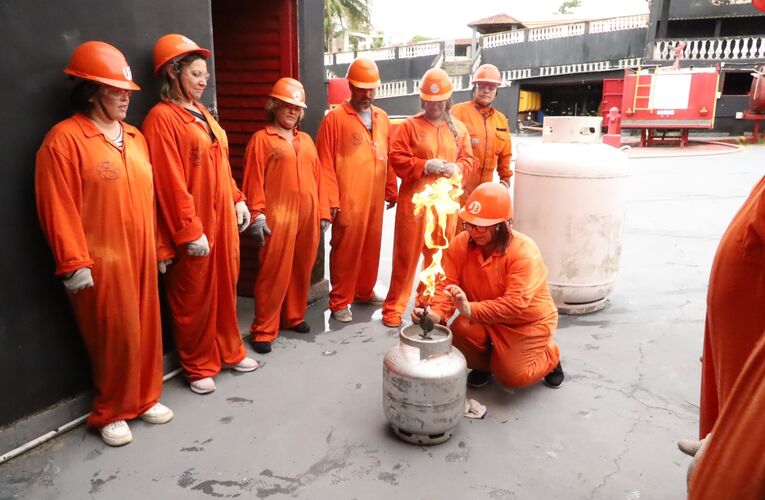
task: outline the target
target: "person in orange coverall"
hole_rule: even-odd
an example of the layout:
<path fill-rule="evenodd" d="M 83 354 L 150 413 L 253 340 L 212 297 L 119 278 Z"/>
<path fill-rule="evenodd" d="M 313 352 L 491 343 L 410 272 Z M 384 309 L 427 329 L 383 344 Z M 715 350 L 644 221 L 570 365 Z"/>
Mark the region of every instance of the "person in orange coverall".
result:
<path fill-rule="evenodd" d="M 310 136 L 296 129 L 306 107 L 304 87 L 297 80 L 285 77 L 277 81 L 272 88 L 266 110 L 270 117 L 270 124 L 252 136 L 246 147 L 243 188 L 248 198 L 249 208 L 254 216 L 253 231 L 256 241 L 265 243 L 260 255 L 260 268 L 255 287 L 255 317 L 250 329 L 253 348 L 260 353 L 270 352 L 272 343 L 277 337 L 280 325 L 300 333 L 309 333 L 310 327 L 304 320 L 310 286 L 311 271 L 316 259 L 321 230 L 325 230 L 330 222 L 329 205 L 320 196 L 321 168 L 316 149 Z"/>
<path fill-rule="evenodd" d="M 738 378 L 731 390 L 712 431 L 697 454 L 688 475 L 690 500 L 717 500 L 721 499 L 758 500 L 765 498 L 765 455 L 762 450 L 765 439 L 765 427 L 763 420 L 765 409 L 765 331 L 763 331 L 751 354 L 741 370 Z"/>
<path fill-rule="evenodd" d="M 707 299 L 707 308 L 702 361 L 699 438 L 704 438 L 712 429 L 733 388 L 746 360 L 765 329 L 765 233 L 765 175 L 755 187 L 731 222 L 721 239 L 711 268 Z M 701 445 L 700 441 L 682 440 L 677 444 L 683 452 L 693 456 Z"/>
<path fill-rule="evenodd" d="M 56 263 L 55 274 L 62 278 L 91 361 L 95 394 L 88 424 L 99 429 L 105 444 L 119 446 L 131 442 L 132 434 L 126 421 L 139 417 L 151 423 L 165 423 L 173 417 L 172 411 L 159 402 L 163 376 L 160 314 L 157 287 L 158 260 L 165 266 L 173 254 L 165 247 L 157 247 L 152 170 L 144 137 L 136 128 L 124 122 L 132 92 L 141 88 L 132 81 L 130 69 L 124 56 L 117 48 L 102 42 L 91 41 L 82 44 L 74 52 L 64 72 L 80 80 L 72 91 L 72 100 L 76 114 L 52 127 L 37 152 L 35 183 L 38 215 Z"/>
<path fill-rule="evenodd" d="M 463 180 L 464 192 L 461 200 L 463 204 L 471 192 L 481 183 L 493 181 L 494 171 L 497 171 L 500 182 L 509 188 L 512 172 L 510 168 L 511 152 L 511 140 L 507 117 L 492 106 L 502 81 L 499 71 L 493 64 L 483 64 L 476 70 L 471 80 L 473 100 L 457 104 L 452 108 L 452 115 L 464 123 L 470 134 L 472 150 L 477 159 L 476 167 L 473 174 Z"/>
<path fill-rule="evenodd" d="M 391 165 L 401 180 L 396 217 L 392 268 L 389 291 L 383 305 L 383 323 L 390 327 L 398 327 L 410 297 L 419 258 L 423 256 L 423 268 L 430 264 L 434 252 L 424 246 L 424 213 L 415 214 L 412 196 L 440 176 L 451 176 L 460 173 L 465 177 L 471 175 L 475 162 L 469 140 L 469 135 L 464 125 L 450 116 L 452 85 L 446 72 L 438 68 L 428 70 L 421 79 L 420 88 L 421 103 L 425 111 L 403 121 L 391 143 Z M 447 237 L 452 238 L 456 228 L 456 217 L 450 216 L 447 225 Z"/>
<path fill-rule="evenodd" d="M 327 189 L 333 217 L 330 259 L 330 283 L 329 307 L 336 321 L 347 322 L 353 320 L 349 306 L 352 302 L 381 305 L 384 298 L 375 294 L 374 287 L 377 281 L 385 200 L 389 209 L 395 207 L 397 187 L 395 174 L 388 164 L 389 121 L 386 112 L 372 104 L 380 80 L 378 68 L 372 59 L 358 58 L 349 67 L 347 74 L 351 95 L 350 100 L 330 111 L 323 120 L 317 138 L 317 147 L 324 174 L 323 182 Z"/>
<path fill-rule="evenodd" d="M 241 372 L 254 371 L 259 365 L 246 355 L 239 329 L 236 311 L 236 283 L 239 271 L 239 239 L 237 228 L 242 231 L 249 225 L 250 215 L 245 202 L 232 177 L 228 157 L 228 144 L 225 132 L 199 101 L 209 78 L 205 59 L 211 53 L 182 35 L 170 34 L 159 38 L 154 49 L 154 70 L 162 80 L 162 101 L 151 109 L 143 124 L 155 172 L 155 184 L 159 205 L 159 220 L 168 228 L 177 257 L 167 271 L 166 287 L 174 324 L 174 337 L 180 361 L 192 392 L 206 394 L 215 390 L 214 376 L 225 366 Z"/>
<path fill-rule="evenodd" d="M 445 323 L 458 308 L 460 314 L 450 325 L 454 338 L 454 344 L 465 356 L 471 372 L 468 377 L 469 384 L 477 388 L 488 383 L 492 374 L 503 386 L 522 387 L 544 379 L 547 385 L 556 388 L 562 383 L 564 376 L 560 360 L 559 348 L 553 339 L 558 317 L 557 309 L 551 297 L 547 283 L 547 271 L 539 251 L 532 239 L 512 229 L 512 209 L 509 190 L 500 184 L 484 183 L 475 189 L 460 212 L 464 231 L 455 237 L 444 254 L 445 279 L 439 282 L 428 314 L 435 323 Z M 412 320 L 418 323 L 423 314 L 423 308 L 417 306 L 412 314 Z"/>

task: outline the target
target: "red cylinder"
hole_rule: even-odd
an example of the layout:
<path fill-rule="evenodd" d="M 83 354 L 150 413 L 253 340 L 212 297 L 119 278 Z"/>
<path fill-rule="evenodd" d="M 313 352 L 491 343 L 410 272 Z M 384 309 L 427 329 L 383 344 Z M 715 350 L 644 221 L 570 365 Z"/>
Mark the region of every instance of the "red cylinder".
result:
<path fill-rule="evenodd" d="M 761 114 L 765 114 L 765 65 L 758 70 L 760 71 L 754 74 L 753 80 L 749 96 L 748 111 L 752 113 Z"/>

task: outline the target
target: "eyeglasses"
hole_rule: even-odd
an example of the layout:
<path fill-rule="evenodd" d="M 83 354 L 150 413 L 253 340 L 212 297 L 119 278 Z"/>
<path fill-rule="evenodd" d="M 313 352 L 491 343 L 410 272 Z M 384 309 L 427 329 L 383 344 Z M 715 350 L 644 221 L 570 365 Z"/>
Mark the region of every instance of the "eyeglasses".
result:
<path fill-rule="evenodd" d="M 479 226 L 463 221 L 462 224 L 463 229 L 469 232 L 483 233 L 487 232 L 490 228 L 492 226 Z"/>
<path fill-rule="evenodd" d="M 209 81 L 210 75 L 209 73 L 198 71 L 188 70 L 188 74 L 194 78 L 197 79 L 204 78 L 205 82 Z"/>
<path fill-rule="evenodd" d="M 103 96 L 113 99 L 120 99 L 124 97 L 128 98 L 132 95 L 133 91 L 132 90 L 115 88 L 116 87 L 109 87 L 103 86 Z"/>

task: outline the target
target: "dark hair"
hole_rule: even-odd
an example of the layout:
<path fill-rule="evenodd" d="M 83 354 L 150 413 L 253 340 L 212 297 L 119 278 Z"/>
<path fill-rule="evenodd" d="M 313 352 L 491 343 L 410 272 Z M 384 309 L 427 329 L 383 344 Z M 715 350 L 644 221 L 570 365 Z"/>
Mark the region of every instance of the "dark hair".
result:
<path fill-rule="evenodd" d="M 162 82 L 160 90 L 161 97 L 166 100 L 171 100 L 176 97 L 173 92 L 172 85 L 172 80 L 167 73 L 166 68 L 167 66 L 171 67 L 174 74 L 178 77 L 184 68 L 198 59 L 206 60 L 207 59 L 198 53 L 190 53 L 179 59 L 171 61 L 161 68 L 159 75 Z"/>
<path fill-rule="evenodd" d="M 96 94 L 100 84 L 86 80 L 79 80 L 72 89 L 70 96 L 70 102 L 73 109 L 76 112 L 87 114 L 91 111 L 93 104 L 91 100 Z"/>

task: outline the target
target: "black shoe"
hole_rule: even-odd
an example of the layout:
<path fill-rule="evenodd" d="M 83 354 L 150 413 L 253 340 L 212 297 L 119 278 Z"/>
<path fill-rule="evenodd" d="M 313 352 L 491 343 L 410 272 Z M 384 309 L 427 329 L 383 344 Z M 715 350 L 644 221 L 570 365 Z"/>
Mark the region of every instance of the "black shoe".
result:
<path fill-rule="evenodd" d="M 562 383 L 564 379 L 564 373 L 562 369 L 561 363 L 559 362 L 556 367 L 548 374 L 544 377 L 544 381 L 547 386 L 553 388 L 558 388 Z"/>
<path fill-rule="evenodd" d="M 270 353 L 272 350 L 271 342 L 261 341 L 255 341 L 250 338 L 249 342 L 255 352 L 262 354 Z"/>
<path fill-rule="evenodd" d="M 303 322 L 289 328 L 289 330 L 294 331 L 298 333 L 304 334 L 310 332 L 310 326 L 307 322 L 303 321 Z"/>
<path fill-rule="evenodd" d="M 481 371 L 473 369 L 468 375 L 467 380 L 468 385 L 475 388 L 479 388 L 484 386 L 488 384 L 492 375 L 491 372 Z"/>

